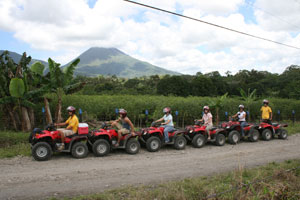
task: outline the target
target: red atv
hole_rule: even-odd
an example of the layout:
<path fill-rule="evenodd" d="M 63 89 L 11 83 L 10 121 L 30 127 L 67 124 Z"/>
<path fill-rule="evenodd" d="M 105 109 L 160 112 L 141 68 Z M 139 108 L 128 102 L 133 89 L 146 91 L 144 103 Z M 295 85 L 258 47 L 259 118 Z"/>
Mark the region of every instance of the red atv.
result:
<path fill-rule="evenodd" d="M 146 145 L 147 150 L 151 152 L 155 152 L 159 150 L 160 149 L 162 145 L 173 145 L 174 148 L 180 150 L 185 148 L 186 144 L 186 140 L 184 136 L 184 130 L 177 130 L 175 129 L 167 134 L 169 134 L 170 143 L 165 143 L 164 138 L 164 127 L 160 126 L 156 123 L 152 121 L 151 127 L 142 129 L 140 139 L 144 145 L 145 143 Z"/>
<path fill-rule="evenodd" d="M 207 141 L 208 135 L 206 131 L 206 126 L 202 125 L 204 124 L 202 123 L 197 120 L 195 120 L 195 125 L 187 126 L 185 129 L 185 136 L 188 141 L 192 141 L 191 142 L 194 147 L 199 148 L 203 147 L 206 143 Z M 211 138 L 210 142 L 212 142 L 216 144 L 218 146 L 222 146 L 225 144 L 226 140 L 226 132 L 225 130 L 221 128 L 213 127 L 213 128 L 209 130 L 209 135 L 210 133 Z"/>
<path fill-rule="evenodd" d="M 117 140 L 118 134 L 116 130 L 111 128 L 105 123 L 104 122 L 101 128 L 101 129 L 91 132 L 91 136 L 89 138 L 88 143 L 88 147 L 94 154 L 94 155 L 98 157 L 107 155 L 111 150 L 112 149 L 125 149 L 127 153 L 132 154 L 136 154 L 139 152 L 140 148 L 140 144 L 138 140 L 140 133 L 136 132 L 136 136 L 132 136 L 132 134 L 123 135 L 120 141 L 120 145 L 117 147 L 113 146 L 117 143 Z"/>
<path fill-rule="evenodd" d="M 267 141 L 270 140 L 276 136 L 281 139 L 287 139 L 288 135 L 288 133 L 286 129 L 283 129 L 283 127 L 287 127 L 289 125 L 285 124 L 274 123 L 270 124 L 265 122 L 261 122 L 259 126 L 259 130 L 262 137 L 262 139 Z"/>
<path fill-rule="evenodd" d="M 38 128 L 35 128 L 32 132 L 29 137 L 29 143 L 31 144 L 32 154 L 33 158 L 38 161 L 45 161 L 51 158 L 53 152 L 71 152 L 72 156 L 76 158 L 85 158 L 88 154 L 87 139 L 88 141 L 88 131 L 80 132 L 79 130 L 77 134 L 65 137 L 65 150 L 58 151 L 58 146 L 61 142 L 61 139 L 56 128 L 53 124 L 51 124 L 46 126 L 45 131 Z"/>
<path fill-rule="evenodd" d="M 230 121 L 221 123 L 221 128 L 224 128 L 228 134 L 228 140 L 230 144 L 236 144 L 240 141 L 241 137 L 241 130 L 242 128 L 239 121 L 235 121 L 231 118 L 230 117 Z M 247 137 L 249 141 L 253 142 L 257 142 L 259 140 L 260 134 L 258 129 L 259 127 L 260 126 L 253 124 L 250 123 L 244 127 L 244 132 L 246 139 Z"/>

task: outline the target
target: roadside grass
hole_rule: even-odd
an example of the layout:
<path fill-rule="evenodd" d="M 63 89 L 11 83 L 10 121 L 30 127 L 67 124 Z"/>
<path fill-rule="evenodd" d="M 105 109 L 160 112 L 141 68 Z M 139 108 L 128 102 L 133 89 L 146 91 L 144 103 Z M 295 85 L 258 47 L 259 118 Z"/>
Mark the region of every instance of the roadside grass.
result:
<path fill-rule="evenodd" d="M 18 155 L 29 156 L 30 154 L 30 146 L 28 142 L 29 133 L 18 132 L 8 131 L 1 131 L 0 134 L 0 158 L 4 158 L 13 157 Z"/>
<path fill-rule="evenodd" d="M 232 172 L 219 174 L 213 176 L 189 178 L 179 181 L 173 181 L 162 183 L 158 185 L 142 185 L 137 187 L 133 186 L 129 186 L 119 189 L 110 190 L 97 194 L 67 198 L 62 199 L 83 200 L 98 200 L 121 199 L 143 199 L 147 200 L 160 199 L 166 200 L 197 199 L 216 199 L 220 200 L 231 199 L 247 199 L 251 200 L 260 199 L 300 199 L 300 160 L 289 160 L 281 163 L 277 163 L 273 162 L 264 166 L 250 169 L 244 169 L 242 166 Z M 231 188 L 242 188 L 240 189 L 234 189 L 226 193 L 208 198 L 211 194 L 220 193 L 233 189 Z M 298 168 L 298 169 L 287 171 L 289 169 Z M 54 200 L 58 198 L 50 198 L 52 200 Z M 254 182 L 254 184 L 248 184 Z"/>
<path fill-rule="evenodd" d="M 300 133 L 300 122 L 296 122 L 294 123 L 291 121 L 287 121 L 282 123 L 287 123 L 288 125 L 288 127 L 284 128 L 288 131 L 288 135 L 292 135 L 298 133 Z"/>

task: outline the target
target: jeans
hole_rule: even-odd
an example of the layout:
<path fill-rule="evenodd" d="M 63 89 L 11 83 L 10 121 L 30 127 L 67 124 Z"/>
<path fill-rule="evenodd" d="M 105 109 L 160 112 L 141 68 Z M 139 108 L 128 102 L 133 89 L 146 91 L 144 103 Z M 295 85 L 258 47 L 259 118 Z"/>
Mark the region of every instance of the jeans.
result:
<path fill-rule="evenodd" d="M 168 133 L 174 129 L 173 126 L 171 126 L 165 125 L 164 128 L 164 136 L 166 144 L 168 141 L 169 143 L 169 137 Z"/>
<path fill-rule="evenodd" d="M 247 124 L 247 122 L 246 121 L 242 121 L 240 122 L 241 128 L 241 133 L 243 137 L 245 136 L 244 129 L 244 128 Z"/>

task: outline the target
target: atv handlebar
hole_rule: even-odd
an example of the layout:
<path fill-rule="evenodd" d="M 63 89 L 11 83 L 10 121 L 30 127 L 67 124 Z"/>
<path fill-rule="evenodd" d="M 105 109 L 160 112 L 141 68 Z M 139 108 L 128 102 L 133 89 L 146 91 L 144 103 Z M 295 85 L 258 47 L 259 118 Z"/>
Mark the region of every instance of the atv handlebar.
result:
<path fill-rule="evenodd" d="M 55 125 L 52 123 L 48 124 L 45 128 L 45 130 L 51 131 L 55 131 L 56 129 Z"/>

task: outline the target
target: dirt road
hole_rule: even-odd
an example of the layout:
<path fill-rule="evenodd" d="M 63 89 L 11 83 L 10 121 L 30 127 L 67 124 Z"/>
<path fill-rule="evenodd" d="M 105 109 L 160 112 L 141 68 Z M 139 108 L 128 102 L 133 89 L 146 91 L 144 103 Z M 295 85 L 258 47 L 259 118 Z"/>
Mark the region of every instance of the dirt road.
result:
<path fill-rule="evenodd" d="M 178 151 L 171 148 L 165 148 L 156 153 L 150 153 L 144 150 L 137 155 L 129 155 L 122 151 L 115 152 L 106 157 L 97 158 L 92 155 L 85 159 L 80 160 L 74 159 L 67 154 L 54 156 L 50 161 L 44 162 L 33 161 L 32 157 L 18 157 L 10 159 L 4 159 L 0 160 L 0 199 L 43 199 L 49 197 L 55 197 L 70 196 L 84 194 L 95 193 L 129 184 L 135 185 L 140 184 L 158 183 L 168 180 L 182 179 L 187 177 L 209 175 L 234 169 L 241 165 L 245 167 L 250 167 L 260 165 L 274 161 L 281 161 L 289 159 L 300 158 L 300 134 L 288 137 L 288 140 L 280 140 L 276 139 L 268 142 L 260 141 L 256 143 L 244 142 L 237 145 L 231 145 L 227 144 L 223 147 L 219 147 L 212 145 L 206 145 L 204 148 L 196 149 L 189 146 L 183 151 Z"/>

